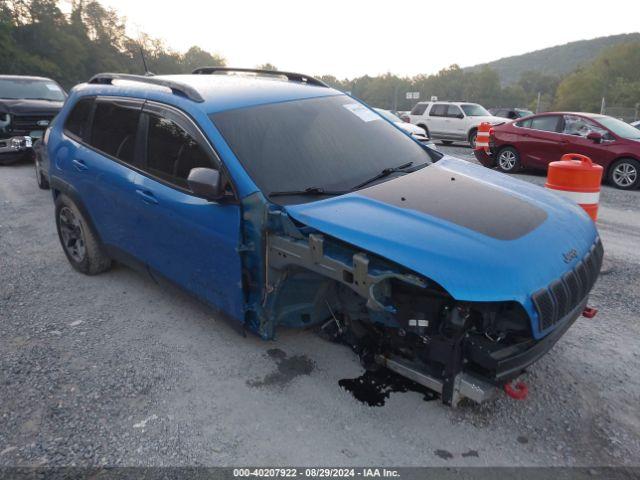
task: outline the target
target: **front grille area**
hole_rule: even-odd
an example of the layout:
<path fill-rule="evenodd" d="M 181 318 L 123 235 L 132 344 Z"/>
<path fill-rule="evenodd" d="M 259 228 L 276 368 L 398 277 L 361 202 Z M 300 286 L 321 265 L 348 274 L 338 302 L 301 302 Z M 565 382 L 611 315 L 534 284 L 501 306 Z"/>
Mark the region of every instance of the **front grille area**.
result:
<path fill-rule="evenodd" d="M 43 114 L 41 115 L 16 115 L 12 117 L 11 128 L 14 135 L 22 135 L 20 134 L 28 135 L 32 131 L 43 131 L 48 127 L 39 125 L 37 123 L 44 120 L 50 123 L 55 116 L 51 114 Z"/>
<path fill-rule="evenodd" d="M 601 241 L 598 239 L 589 252 L 573 270 L 568 272 L 561 278 L 551 283 L 548 287 L 535 292 L 531 297 L 539 318 L 539 331 L 544 331 L 556 324 L 581 303 L 591 290 L 601 269 L 604 251 Z"/>

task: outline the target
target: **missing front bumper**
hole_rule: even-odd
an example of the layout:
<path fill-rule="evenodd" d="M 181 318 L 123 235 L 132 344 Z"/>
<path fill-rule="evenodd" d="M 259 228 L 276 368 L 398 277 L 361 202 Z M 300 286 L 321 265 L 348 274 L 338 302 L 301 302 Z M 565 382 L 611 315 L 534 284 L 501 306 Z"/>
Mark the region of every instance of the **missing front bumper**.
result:
<path fill-rule="evenodd" d="M 498 392 L 498 388 L 494 385 L 470 374 L 466 373 L 460 373 L 454 378 L 451 390 L 447 388 L 444 381 L 431 376 L 418 370 L 410 364 L 399 359 L 384 355 L 379 355 L 375 358 L 377 363 L 441 395 L 444 402 L 453 406 L 457 406 L 462 399 L 468 398 L 477 403 L 481 403 L 494 399 Z"/>

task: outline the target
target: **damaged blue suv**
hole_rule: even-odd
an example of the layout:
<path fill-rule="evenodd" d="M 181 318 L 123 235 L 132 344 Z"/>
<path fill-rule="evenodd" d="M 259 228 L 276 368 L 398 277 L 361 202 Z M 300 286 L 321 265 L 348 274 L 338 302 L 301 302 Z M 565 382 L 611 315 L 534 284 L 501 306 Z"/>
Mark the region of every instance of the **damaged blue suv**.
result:
<path fill-rule="evenodd" d="M 601 268 L 603 248 L 593 222 L 578 206 L 535 186 L 431 150 L 358 101 L 309 76 L 293 73 L 211 67 L 198 69 L 192 75 L 148 76 L 101 74 L 74 88 L 58 119 L 48 133 L 48 154 L 57 228 L 64 252 L 74 269 L 89 275 L 106 271 L 114 260 L 138 267 L 156 279 L 169 279 L 267 340 L 273 338 L 277 327 L 319 327 L 329 337 L 353 346 L 367 367 L 384 366 L 439 393 L 444 403 L 456 405 L 463 397 L 482 402 L 547 352 L 581 314 Z"/>

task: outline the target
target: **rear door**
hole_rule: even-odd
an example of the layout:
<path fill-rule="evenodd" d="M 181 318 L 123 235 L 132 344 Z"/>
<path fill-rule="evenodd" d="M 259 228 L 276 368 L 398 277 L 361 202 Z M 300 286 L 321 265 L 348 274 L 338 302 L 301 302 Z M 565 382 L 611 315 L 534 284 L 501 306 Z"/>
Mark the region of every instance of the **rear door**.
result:
<path fill-rule="evenodd" d="M 542 115 L 537 117 L 533 117 L 524 124 L 529 126 L 521 129 L 520 134 L 522 142 L 519 145 L 519 150 L 526 166 L 542 169 L 546 169 L 549 163 L 553 161 L 559 160 L 563 153 L 561 128 L 562 124 L 562 115 Z"/>
<path fill-rule="evenodd" d="M 90 117 L 81 134 L 73 124 L 71 115 L 65 126 L 65 134 L 73 140 L 74 148 L 69 150 L 70 157 L 64 166 L 72 177 L 72 183 L 87 210 L 102 241 L 108 247 L 116 247 L 131 255 L 135 255 L 136 218 L 131 209 L 134 198 L 132 187 L 138 175 L 133 168 L 140 160 L 138 145 L 138 127 L 143 102 L 139 100 L 108 97 L 98 97 L 91 105 Z"/>
<path fill-rule="evenodd" d="M 191 169 L 196 167 L 221 168 L 220 160 L 196 125 L 183 113 L 170 107 L 152 103 L 147 103 L 142 118 L 144 162 L 142 168 L 145 174 L 139 177 L 137 183 L 139 221 L 144 259 L 153 273 L 158 273 L 239 320 L 243 320 L 243 295 L 241 279 L 241 265 L 239 253 L 241 213 L 239 203 L 230 197 L 229 201 L 212 202 L 193 195 L 188 189 L 187 178 Z"/>

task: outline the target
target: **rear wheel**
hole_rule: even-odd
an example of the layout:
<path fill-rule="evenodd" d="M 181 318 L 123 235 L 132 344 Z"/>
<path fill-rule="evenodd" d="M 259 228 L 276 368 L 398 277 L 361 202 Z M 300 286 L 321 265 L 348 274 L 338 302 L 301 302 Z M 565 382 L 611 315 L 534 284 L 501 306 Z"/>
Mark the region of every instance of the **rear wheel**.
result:
<path fill-rule="evenodd" d="M 88 275 L 93 275 L 104 272 L 110 268 L 112 263 L 111 259 L 106 255 L 84 216 L 71 199 L 62 194 L 56 199 L 56 224 L 60 241 L 66 256 L 75 270 Z"/>
<path fill-rule="evenodd" d="M 521 169 L 520 157 L 518 152 L 515 148 L 511 147 L 505 147 L 499 151 L 497 157 L 496 162 L 496 166 L 498 170 L 504 173 L 515 173 Z"/>
<path fill-rule="evenodd" d="M 620 159 L 613 163 L 609 169 L 608 176 L 609 183 L 617 188 L 625 190 L 631 190 L 637 188 L 640 184 L 640 162 L 633 159 Z"/>

